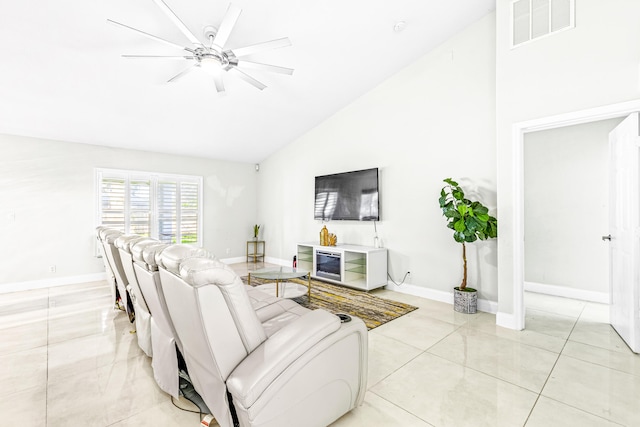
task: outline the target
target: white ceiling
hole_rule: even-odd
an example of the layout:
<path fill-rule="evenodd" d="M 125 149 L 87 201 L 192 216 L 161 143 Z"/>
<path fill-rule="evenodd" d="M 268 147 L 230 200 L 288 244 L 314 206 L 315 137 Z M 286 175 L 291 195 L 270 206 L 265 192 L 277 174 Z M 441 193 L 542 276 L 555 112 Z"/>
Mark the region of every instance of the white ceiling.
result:
<path fill-rule="evenodd" d="M 44 0 L 0 1 L 0 133 L 254 163 L 258 163 L 280 148 L 296 139 L 348 104 L 459 31 L 496 8 L 494 0 L 328 0 L 317 2 L 293 0 L 234 0 L 243 11 L 225 48 L 234 48 L 288 36 L 294 46 L 255 54 L 251 60 L 295 68 L 293 76 L 254 71 L 249 74 L 269 86 L 262 92 L 230 75 L 225 76 L 226 93 L 218 94 L 211 78 L 201 69 L 174 83 L 165 82 L 188 66 L 188 62 L 160 59 L 125 59 L 120 54 L 180 54 L 178 50 L 105 22 L 108 18 L 189 47 L 187 40 L 152 0 L 68 0 L 55 2 Z M 164 0 L 198 37 L 206 25 L 218 26 L 228 6 L 228 1 L 196 0 Z M 394 23 L 406 20 L 406 30 L 394 33 Z"/>

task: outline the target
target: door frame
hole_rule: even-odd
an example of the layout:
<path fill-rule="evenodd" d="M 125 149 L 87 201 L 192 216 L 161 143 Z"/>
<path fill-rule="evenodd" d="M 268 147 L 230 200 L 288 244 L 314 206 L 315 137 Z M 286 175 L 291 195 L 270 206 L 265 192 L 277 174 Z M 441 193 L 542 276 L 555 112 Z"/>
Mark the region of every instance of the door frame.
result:
<path fill-rule="evenodd" d="M 518 330 L 525 329 L 524 285 L 524 138 L 527 133 L 552 129 L 627 116 L 631 113 L 640 111 L 640 99 L 626 102 L 614 104 L 515 123 L 512 127 L 513 152 L 511 173 L 503 177 L 511 183 L 513 206 L 511 222 L 513 226 L 511 231 L 513 254 L 512 261 L 513 305 L 513 317 L 502 319 L 498 316 L 497 321 L 499 325 Z"/>

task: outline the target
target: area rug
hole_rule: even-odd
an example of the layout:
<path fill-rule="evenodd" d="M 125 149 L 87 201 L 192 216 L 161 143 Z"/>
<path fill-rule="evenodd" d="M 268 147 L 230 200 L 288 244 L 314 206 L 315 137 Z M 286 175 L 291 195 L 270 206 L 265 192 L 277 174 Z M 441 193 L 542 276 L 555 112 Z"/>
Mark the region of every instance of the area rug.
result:
<path fill-rule="evenodd" d="M 299 304 L 310 309 L 324 309 L 332 313 L 345 313 L 362 319 L 369 330 L 373 329 L 417 309 L 418 307 L 403 303 L 382 298 L 365 292 L 312 279 L 311 284 L 311 299 L 306 295 L 291 299 Z M 255 286 L 268 283 L 276 284 L 272 281 L 259 279 L 252 277 L 250 285 Z M 292 279 L 287 280 L 307 286 L 307 279 Z M 242 280 L 246 285 L 247 277 L 243 275 Z"/>

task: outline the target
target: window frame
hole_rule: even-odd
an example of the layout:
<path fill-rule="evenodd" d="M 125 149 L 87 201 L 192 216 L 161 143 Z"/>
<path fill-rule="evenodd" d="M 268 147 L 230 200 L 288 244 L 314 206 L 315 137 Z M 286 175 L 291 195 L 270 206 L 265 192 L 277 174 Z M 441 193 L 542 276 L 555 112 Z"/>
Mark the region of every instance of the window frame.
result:
<path fill-rule="evenodd" d="M 125 197 L 123 211 L 124 218 L 123 233 L 131 233 L 131 218 L 130 187 L 132 181 L 149 181 L 149 237 L 159 240 L 159 213 L 160 209 L 158 205 L 158 182 L 167 181 L 176 183 L 175 234 L 176 243 L 182 243 L 182 214 L 184 210 L 181 206 L 182 199 L 181 194 L 183 183 L 195 184 L 197 188 L 197 209 L 187 209 L 191 212 L 195 211 L 197 216 L 196 226 L 197 230 L 196 242 L 188 242 L 197 246 L 203 246 L 203 177 L 196 175 L 173 174 L 154 172 L 106 168 L 95 168 L 94 178 L 95 182 L 95 212 L 97 225 L 103 225 L 102 190 L 102 183 L 105 178 L 123 179 Z"/>

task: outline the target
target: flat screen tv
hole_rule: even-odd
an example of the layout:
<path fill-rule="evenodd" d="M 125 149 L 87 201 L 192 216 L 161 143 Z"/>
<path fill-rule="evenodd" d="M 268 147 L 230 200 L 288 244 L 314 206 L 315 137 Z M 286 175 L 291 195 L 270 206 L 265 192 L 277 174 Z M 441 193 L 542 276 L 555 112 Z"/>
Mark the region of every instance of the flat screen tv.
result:
<path fill-rule="evenodd" d="M 379 199 L 378 168 L 368 169 L 315 177 L 315 194 L 314 219 L 327 221 L 332 220 L 379 221 Z"/>

